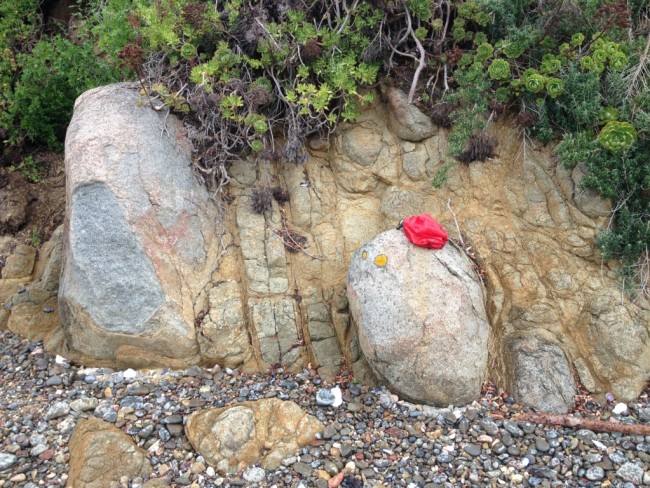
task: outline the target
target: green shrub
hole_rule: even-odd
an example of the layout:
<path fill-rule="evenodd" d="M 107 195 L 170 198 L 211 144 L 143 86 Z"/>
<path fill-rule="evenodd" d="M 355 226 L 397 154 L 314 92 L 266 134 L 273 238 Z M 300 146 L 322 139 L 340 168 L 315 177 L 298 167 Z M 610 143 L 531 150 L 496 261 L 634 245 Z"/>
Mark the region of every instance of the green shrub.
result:
<path fill-rule="evenodd" d="M 0 142 L 0 149 L 6 143 L 13 125 L 14 95 L 15 80 L 19 77 L 21 68 L 19 56 L 22 52 L 27 52 L 33 44 L 41 27 L 40 18 L 37 14 L 39 0 L 5 0 L 0 3 Z"/>
<path fill-rule="evenodd" d="M 81 32 L 85 38 L 93 42 L 96 50 L 114 66 L 119 64 L 119 53 L 126 45 L 133 41 L 136 35 L 135 26 L 131 24 L 135 21 L 133 11 L 135 4 L 135 0 L 85 0 L 82 11 L 78 16 Z"/>
<path fill-rule="evenodd" d="M 650 140 L 639 141 L 625 153 L 609 151 L 599 144 L 592 134 L 583 132 L 575 134 L 568 134 L 556 148 L 556 154 L 568 168 L 580 164 L 585 165 L 587 172 L 582 183 L 583 187 L 595 188 L 604 198 L 612 198 L 614 207 L 618 208 L 613 226 L 599 233 L 596 242 L 605 259 L 620 259 L 625 266 L 624 270 L 628 273 L 633 272 L 637 260 L 646 253 L 650 245 L 650 197 L 647 191 L 650 186 L 650 166 L 647 161 L 650 150 Z"/>
<path fill-rule="evenodd" d="M 14 98 L 11 112 L 17 124 L 10 129 L 14 142 L 25 136 L 31 142 L 45 145 L 54 150 L 61 150 L 66 127 L 71 117 L 73 105 L 77 96 L 87 89 L 109 82 L 114 79 L 112 70 L 96 56 L 91 45 L 79 46 L 59 36 L 53 38 L 39 41 L 31 53 L 19 55 L 19 61 L 23 69 L 14 87 Z"/>
<path fill-rule="evenodd" d="M 3 0 L 0 4 L 0 105 L 0 133 L 4 145 L 19 146 L 26 142 L 44 145 L 52 149 L 60 150 L 75 98 L 85 90 L 108 82 L 117 81 L 120 77 L 119 71 L 109 67 L 109 62 L 97 56 L 93 42 L 94 38 L 84 23 L 75 31 L 74 41 L 61 34 L 50 36 L 44 34 L 39 8 L 40 0 Z M 111 30 L 109 24 L 99 30 Z"/>
<path fill-rule="evenodd" d="M 41 173 L 42 167 L 34 160 L 32 156 L 27 156 L 20 161 L 18 165 L 9 167 L 9 171 L 18 171 L 22 173 L 26 180 L 32 183 L 38 183 L 42 180 Z"/>

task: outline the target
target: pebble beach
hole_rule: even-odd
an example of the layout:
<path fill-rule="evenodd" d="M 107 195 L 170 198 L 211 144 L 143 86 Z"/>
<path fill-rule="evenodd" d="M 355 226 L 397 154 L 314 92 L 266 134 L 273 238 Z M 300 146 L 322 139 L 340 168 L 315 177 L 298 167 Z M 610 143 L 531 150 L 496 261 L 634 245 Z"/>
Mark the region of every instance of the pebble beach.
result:
<path fill-rule="evenodd" d="M 109 487 L 147 488 L 166 486 L 215 487 L 414 487 L 461 487 L 528 486 L 629 487 L 650 485 L 650 436 L 581 430 L 517 421 L 516 414 L 527 410 L 486 384 L 481 399 L 471 404 L 438 408 L 406 402 L 382 387 L 368 388 L 342 376 L 338 384 L 326 383 L 312 370 L 293 373 L 279 369 L 263 373 L 248 373 L 218 368 L 193 368 L 182 371 L 116 371 L 106 368 L 89 368 L 73 365 L 63 358 L 45 353 L 41 343 L 24 340 L 6 331 L 0 333 L 0 488 L 67 485 L 70 455 L 68 442 L 78 420 L 95 416 L 121 429 L 146 451 L 153 473 L 145 478 L 115 480 Z M 218 475 L 192 448 L 184 434 L 184 418 L 194 411 L 212 407 L 222 407 L 266 397 L 292 401 L 326 425 L 314 444 L 286 457 L 279 468 L 267 471 L 256 465 L 229 476 Z M 603 405 L 586 395 L 578 399 L 574 414 L 584 418 L 650 424 L 650 408 L 647 389 L 636 401 L 625 404 L 609 401 Z M 322 405 L 334 387 L 340 387 L 343 402 L 338 406 Z"/>

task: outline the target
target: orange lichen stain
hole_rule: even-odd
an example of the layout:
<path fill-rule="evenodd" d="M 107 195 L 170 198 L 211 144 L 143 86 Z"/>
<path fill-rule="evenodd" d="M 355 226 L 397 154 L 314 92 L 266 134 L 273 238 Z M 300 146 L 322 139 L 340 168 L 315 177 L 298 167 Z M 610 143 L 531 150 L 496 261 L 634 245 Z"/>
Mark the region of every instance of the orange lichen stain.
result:
<path fill-rule="evenodd" d="M 374 260 L 374 262 L 377 266 L 382 267 L 386 266 L 388 260 L 386 255 L 380 254 L 382 255 L 378 255 Z"/>
<path fill-rule="evenodd" d="M 362 252 L 361 256 L 364 261 L 367 257 L 367 253 L 366 251 L 362 251 Z"/>

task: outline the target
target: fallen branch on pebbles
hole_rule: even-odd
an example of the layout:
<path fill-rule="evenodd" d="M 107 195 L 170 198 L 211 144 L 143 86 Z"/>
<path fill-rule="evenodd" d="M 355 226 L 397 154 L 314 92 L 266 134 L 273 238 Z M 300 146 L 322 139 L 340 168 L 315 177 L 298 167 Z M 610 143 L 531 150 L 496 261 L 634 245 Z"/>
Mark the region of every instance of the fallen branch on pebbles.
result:
<path fill-rule="evenodd" d="M 557 425 L 566 427 L 596 431 L 607 432 L 617 432 L 634 435 L 650 435 L 650 425 L 646 424 L 626 424 L 621 422 L 615 421 L 592 420 L 566 415 L 538 413 L 521 413 L 514 416 L 513 419 L 519 421 L 526 421 L 531 423 Z"/>

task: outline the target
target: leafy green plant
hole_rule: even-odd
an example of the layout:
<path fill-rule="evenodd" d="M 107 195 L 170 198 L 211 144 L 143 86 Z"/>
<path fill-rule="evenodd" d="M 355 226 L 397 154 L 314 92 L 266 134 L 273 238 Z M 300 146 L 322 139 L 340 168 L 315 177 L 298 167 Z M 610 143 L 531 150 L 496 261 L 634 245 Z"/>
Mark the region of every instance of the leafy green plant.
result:
<path fill-rule="evenodd" d="M 619 114 L 619 110 L 615 107 L 609 106 L 601 109 L 598 115 L 598 119 L 599 123 L 605 124 L 609 122 L 618 120 Z"/>
<path fill-rule="evenodd" d="M 535 70 L 530 68 L 524 75 L 524 85 L 527 91 L 531 93 L 538 93 L 545 89 L 544 88 L 546 83 L 546 78 Z"/>
<path fill-rule="evenodd" d="M 14 102 L 11 112 L 17 122 L 17 127 L 11 129 L 14 141 L 24 137 L 31 141 L 44 144 L 53 149 L 58 150 L 62 149 L 62 142 L 67 124 L 71 117 L 74 101 L 79 94 L 88 89 L 108 82 L 114 79 L 111 69 L 96 58 L 91 45 L 77 45 L 57 35 L 52 39 L 38 41 L 31 54 L 21 54 L 19 59 L 23 68 L 14 90 Z"/>
<path fill-rule="evenodd" d="M 438 168 L 433 178 L 431 183 L 434 188 L 440 189 L 449 178 L 448 172 L 451 167 L 453 167 L 454 163 L 450 161 L 448 161 Z"/>
<path fill-rule="evenodd" d="M 635 127 L 628 122 L 610 121 L 603 128 L 600 132 L 597 138 L 598 142 L 606 149 L 614 153 L 622 152 L 630 147 L 637 140 L 637 132 Z"/>
<path fill-rule="evenodd" d="M 66 37 L 64 33 L 53 35 L 47 34 L 55 30 L 50 27 L 47 33 L 43 30 L 38 0 L 7 0 L 0 3 L 0 112 L 0 133 L 4 145 L 20 146 L 27 142 L 45 145 L 56 150 L 62 149 L 62 141 L 75 98 L 86 89 L 119 79 L 119 71 L 112 69 L 106 61 L 98 57 L 89 32 L 82 26 L 75 32 L 74 41 Z"/>
<path fill-rule="evenodd" d="M 26 180 L 32 183 L 38 183 L 42 180 L 41 173 L 42 168 L 33 158 L 32 156 L 26 156 L 20 161 L 18 165 L 11 165 L 9 168 L 10 171 L 18 171 L 23 174 Z"/>
<path fill-rule="evenodd" d="M 561 79 L 552 77 L 548 77 L 545 84 L 547 93 L 551 98 L 555 99 L 559 96 L 564 92 L 565 82 Z"/>
<path fill-rule="evenodd" d="M 41 240 L 40 236 L 39 227 L 35 225 L 36 226 L 33 226 L 31 230 L 30 235 L 31 244 L 34 248 L 39 249 L 41 245 Z"/>
<path fill-rule="evenodd" d="M 505 80 L 509 79 L 511 75 L 510 69 L 510 65 L 507 60 L 501 59 L 495 59 L 490 65 L 488 69 L 488 73 L 493 80 Z"/>
<path fill-rule="evenodd" d="M 41 27 L 41 19 L 37 14 L 38 0 L 5 0 L 0 3 L 0 139 L 3 145 L 9 143 L 8 139 L 13 136 L 15 103 L 14 90 L 15 81 L 20 74 L 22 66 L 19 57 L 21 53 L 28 52 L 35 40 Z"/>

